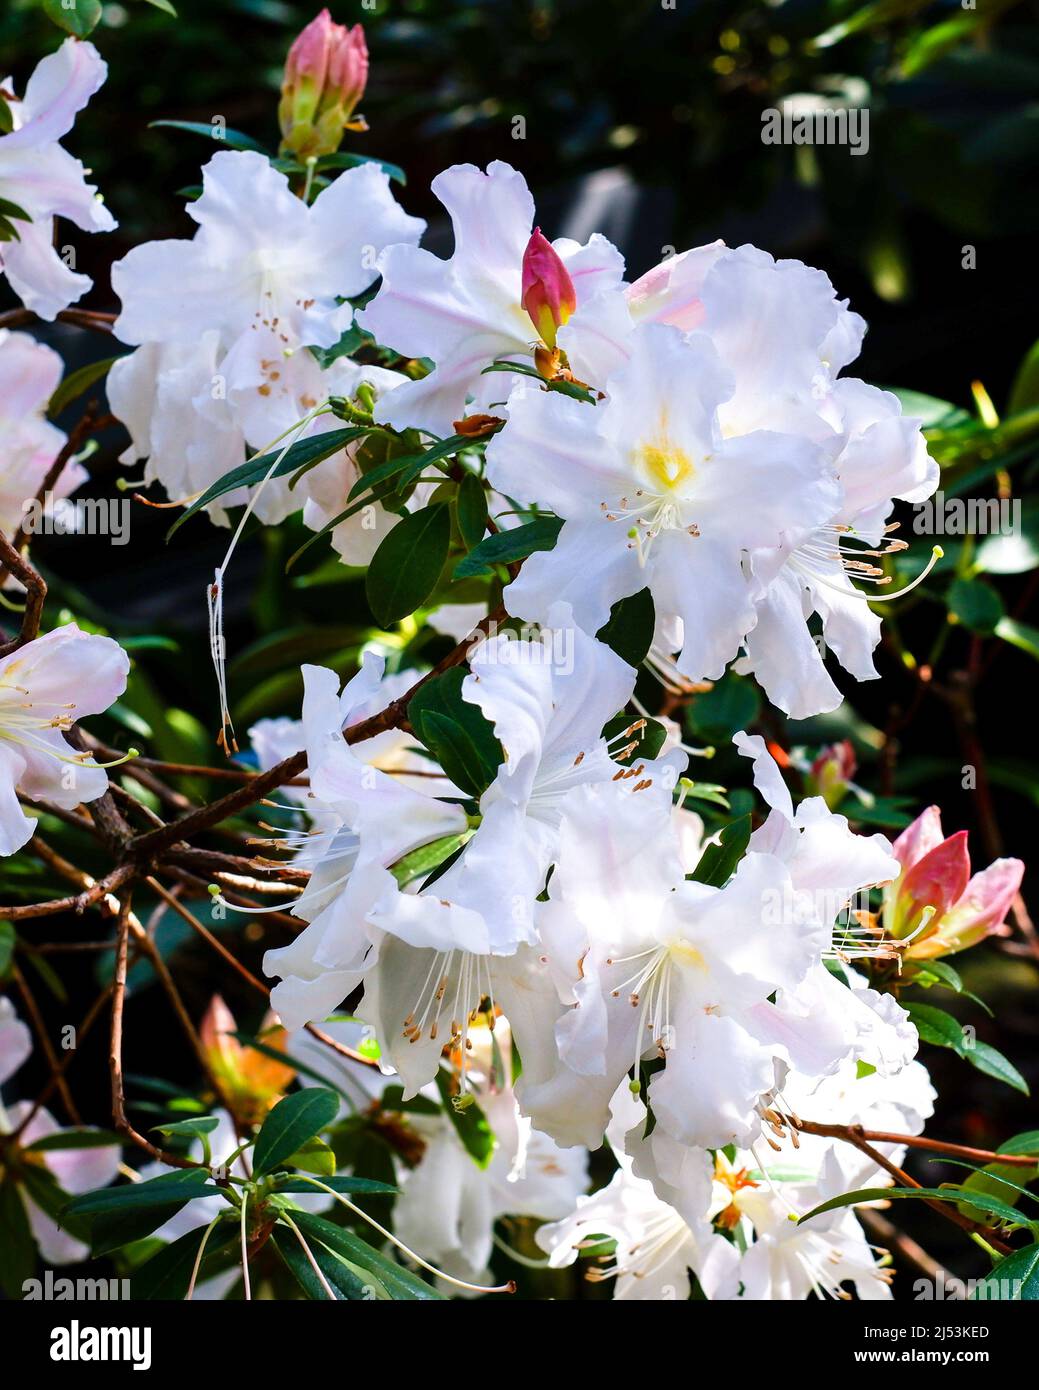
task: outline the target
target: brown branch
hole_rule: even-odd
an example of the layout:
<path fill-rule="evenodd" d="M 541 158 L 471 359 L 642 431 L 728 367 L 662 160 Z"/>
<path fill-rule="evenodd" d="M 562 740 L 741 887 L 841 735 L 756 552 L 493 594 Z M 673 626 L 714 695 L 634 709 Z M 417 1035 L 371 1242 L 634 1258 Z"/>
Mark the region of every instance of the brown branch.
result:
<path fill-rule="evenodd" d="M 115 1129 L 154 1158 L 170 1166 L 182 1168 L 193 1168 L 205 1166 L 176 1154 L 165 1152 L 136 1131 L 126 1115 L 122 1053 L 123 1031 L 123 1016 L 126 990 L 131 914 L 131 895 L 129 891 L 123 898 L 118 915 L 116 960 L 113 979 L 109 1063 L 113 1124 Z"/>
<path fill-rule="evenodd" d="M 112 313 L 71 308 L 59 312 L 56 316 L 57 321 L 100 332 L 110 337 L 116 316 Z M 38 316 L 35 312 L 25 308 L 19 308 L 0 313 L 0 329 L 10 329 L 24 327 L 40 321 Z"/>
<path fill-rule="evenodd" d="M 17 964 L 11 964 L 11 975 L 20 992 L 28 1015 L 38 1038 L 52 1075 L 57 1078 L 56 1083 L 65 1111 L 73 1124 L 78 1125 L 82 1123 L 79 1113 L 64 1078 L 63 1069 L 55 1052 L 44 1020 L 34 996 Z"/>
<path fill-rule="evenodd" d="M 100 1014 L 112 991 L 112 984 L 107 984 L 88 1010 L 76 1032 L 76 1047 L 69 1050 L 53 1072 L 42 1090 L 11 1136 L 16 1141 L 48 1099 L 55 1089 L 64 1084 L 64 1075 L 77 1055 L 79 1046 Z M 106 947 L 111 943 L 105 943 Z"/>
<path fill-rule="evenodd" d="M 193 913 L 181 903 L 153 876 L 148 876 L 145 882 L 197 933 L 252 987 L 269 999 L 269 989 L 243 965 Z"/>
<path fill-rule="evenodd" d="M 7 656 L 37 636 L 48 586 L 33 566 L 4 535 L 0 532 L 0 586 L 8 573 L 19 580 L 25 588 L 26 598 L 19 631 L 14 637 L 0 644 L 0 658 Z"/>
<path fill-rule="evenodd" d="M 901 1187 L 919 1188 L 923 1186 L 874 1147 L 870 1141 L 900 1143 L 906 1142 L 906 1136 L 867 1131 L 860 1125 L 820 1124 L 785 1115 L 784 1121 L 796 1130 L 849 1143 L 895 1179 Z M 1011 1254 L 1010 1247 L 993 1234 L 991 1228 L 964 1217 L 947 1202 L 930 1198 L 920 1199 L 945 1219 L 971 1234 L 980 1233 L 989 1244 L 1004 1254 Z"/>

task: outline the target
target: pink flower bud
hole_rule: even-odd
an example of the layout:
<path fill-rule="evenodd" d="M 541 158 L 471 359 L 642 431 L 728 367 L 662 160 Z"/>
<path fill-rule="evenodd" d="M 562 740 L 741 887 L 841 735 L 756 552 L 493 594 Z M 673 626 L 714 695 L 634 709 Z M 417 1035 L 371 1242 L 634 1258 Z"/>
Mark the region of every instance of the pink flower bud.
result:
<path fill-rule="evenodd" d="M 925 958 L 957 952 L 976 944 L 989 935 L 1006 934 L 1005 918 L 1020 887 L 1025 865 L 1018 859 L 1008 858 L 995 861 L 989 867 L 973 876 L 961 898 L 946 913 L 935 934 L 922 942 L 919 950 L 911 948 L 910 955 Z"/>
<path fill-rule="evenodd" d="M 358 24 L 351 29 L 345 26 L 333 26 L 334 33 L 330 51 L 326 98 L 329 105 L 337 105 L 347 118 L 351 115 L 363 96 L 366 88 L 369 63 L 366 41 L 362 26 Z"/>
<path fill-rule="evenodd" d="M 291 153 L 301 160 L 334 152 L 365 89 L 368 70 L 368 55 L 363 29 L 359 24 L 352 28 L 334 23 L 325 8 L 299 35 L 291 46 L 286 63 L 279 112 L 283 153 Z"/>
<path fill-rule="evenodd" d="M 940 809 L 932 804 L 905 829 L 894 842 L 892 849 L 895 856 L 906 870 L 943 841 Z"/>
<path fill-rule="evenodd" d="M 566 323 L 576 307 L 576 295 L 573 283 L 559 255 L 538 228 L 534 228 L 523 257 L 521 303 L 544 344 L 554 350 L 557 329 Z"/>
<path fill-rule="evenodd" d="M 892 934 L 902 938 L 912 935 L 924 923 L 924 934 L 930 935 L 937 930 L 944 915 L 962 896 L 970 878 L 970 862 L 967 845 L 967 831 L 960 831 L 943 841 L 904 871 L 896 886 L 895 917 Z"/>
<path fill-rule="evenodd" d="M 843 800 L 857 767 L 853 746 L 848 739 L 823 748 L 811 765 L 809 772 L 809 786 L 813 794 L 822 796 L 830 810 L 834 810 Z"/>

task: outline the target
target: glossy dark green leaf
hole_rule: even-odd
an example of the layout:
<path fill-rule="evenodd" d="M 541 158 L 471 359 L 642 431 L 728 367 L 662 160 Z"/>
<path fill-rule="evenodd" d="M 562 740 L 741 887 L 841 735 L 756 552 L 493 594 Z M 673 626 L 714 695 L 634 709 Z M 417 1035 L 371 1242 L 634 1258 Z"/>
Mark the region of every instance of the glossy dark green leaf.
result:
<path fill-rule="evenodd" d="M 21 1191 L 10 1175 L 0 1182 L 0 1287 L 11 1300 L 23 1298 L 23 1282 L 31 1277 L 36 1267 L 36 1249 Z"/>
<path fill-rule="evenodd" d="M 620 600 L 612 606 L 610 619 L 596 634 L 599 640 L 603 642 L 632 667 L 636 667 L 644 660 L 651 646 L 656 621 L 654 604 L 651 592 L 647 587 L 635 594 Z"/>
<path fill-rule="evenodd" d="M 415 611 L 434 589 L 447 558 L 451 536 L 450 507 L 445 503 L 435 503 L 416 512 L 406 514 L 383 539 L 370 562 L 366 577 L 366 592 L 373 615 L 381 626 L 388 627 Z"/>
<path fill-rule="evenodd" d="M 103 11 L 101 0 L 43 0 L 43 8 L 48 17 L 58 26 L 76 38 L 81 39 L 86 38 L 95 28 L 101 19 Z"/>
<path fill-rule="evenodd" d="M 316 1087 L 309 1087 L 285 1097 L 270 1111 L 256 1138 L 253 1149 L 253 1174 L 259 1176 L 273 1171 L 281 1166 L 310 1139 L 333 1122 L 339 1110 L 339 1098 L 334 1091 Z"/>
<path fill-rule="evenodd" d="M 166 538 L 171 537 L 187 519 L 206 507 L 209 503 L 240 487 L 248 487 L 260 483 L 268 476 L 283 477 L 327 459 L 351 442 L 363 436 L 368 430 L 357 425 L 346 428 L 328 431 L 298 440 L 287 448 L 281 447 L 253 458 L 229 471 L 208 488 L 186 508 L 170 528 Z"/>
<path fill-rule="evenodd" d="M 124 355 L 120 354 L 99 361 L 90 363 L 68 374 L 61 382 L 51 397 L 47 407 L 47 413 L 52 418 L 56 417 L 67 405 L 76 399 L 107 374 L 111 367 Z"/>
<path fill-rule="evenodd" d="M 408 716 L 415 733 L 455 784 L 477 798 L 494 778 L 505 755 L 490 723 L 476 705 L 462 698 L 462 686 L 467 674 L 463 668 L 456 667 L 425 683 L 408 704 Z"/>
<path fill-rule="evenodd" d="M 970 1296 L 971 1300 L 1039 1301 L 1039 1242 L 1016 1251 L 996 1263 L 988 1274 L 976 1282 Z"/>
<path fill-rule="evenodd" d="M 961 1055 L 976 1069 L 989 1076 L 1000 1081 L 1025 1095 L 1030 1095 L 1029 1086 L 1019 1070 L 1001 1053 L 989 1044 L 976 1040 L 972 1045 L 964 1047 Z"/>
<path fill-rule="evenodd" d="M 137 1210 L 167 1206 L 175 1202 L 179 1208 L 184 1202 L 202 1197 L 221 1194 L 221 1189 L 210 1181 L 208 1172 L 202 1168 L 182 1169 L 150 1179 L 96 1190 L 75 1196 L 65 1205 L 65 1211 L 73 1215 L 88 1216 L 103 1212 Z"/>
<path fill-rule="evenodd" d="M 820 1214 L 846 1206 L 892 1199 L 926 1199 L 957 1202 L 964 1201 L 964 1192 L 961 1187 L 925 1188 L 875 1187 L 842 1194 L 818 1205 L 798 1219 L 801 1224 Z M 988 1194 L 970 1194 L 970 1205 L 979 1208 L 987 1214 L 1017 1226 L 1031 1226 L 1012 1206 Z"/>
<path fill-rule="evenodd" d="M 486 530 L 488 513 L 486 491 L 483 483 L 475 474 L 466 473 L 459 485 L 456 501 L 456 514 L 460 533 L 467 550 L 472 550 L 483 540 Z"/>
<path fill-rule="evenodd" d="M 310 1259 L 316 1263 L 325 1282 L 332 1290 L 337 1300 L 350 1301 L 386 1301 L 390 1296 L 378 1281 L 364 1270 L 346 1260 L 313 1237 L 303 1236 L 307 1246 L 304 1251 L 300 1236 L 284 1221 L 271 1236 L 271 1243 L 307 1298 L 312 1301 L 329 1301 L 328 1291 L 314 1270 Z M 302 1232 L 294 1214 L 292 1220 Z"/>
<path fill-rule="evenodd" d="M 486 537 L 455 566 L 453 577 L 457 580 L 491 572 L 494 564 L 508 564 L 522 560 L 536 551 L 553 549 L 563 524 L 557 517 L 544 516 L 514 528 Z"/>
<path fill-rule="evenodd" d="M 486 1169 L 492 1159 L 496 1146 L 496 1140 L 490 1125 L 474 1094 L 470 1091 L 460 1098 L 451 1092 L 451 1074 L 441 1066 L 435 1078 L 445 1112 L 467 1152 L 479 1169 Z"/>
<path fill-rule="evenodd" d="M 237 130 L 215 127 L 212 123 L 167 119 L 160 119 L 149 123 L 150 128 L 168 128 L 189 132 L 209 139 L 219 146 L 240 151 L 250 151 L 266 154 L 267 152 L 261 144 L 251 137 Z"/>
<path fill-rule="evenodd" d="M 751 815 L 747 814 L 730 823 L 720 832 L 719 843 L 707 844 L 690 878 L 716 887 L 722 887 L 733 874 L 748 845 L 752 827 Z"/>
<path fill-rule="evenodd" d="M 395 1300 L 417 1300 L 440 1301 L 441 1297 L 434 1288 L 402 1266 L 395 1263 L 348 1230 L 320 1217 L 301 1211 L 293 1212 L 293 1219 L 308 1238 L 312 1237 L 362 1270 L 369 1271 Z"/>

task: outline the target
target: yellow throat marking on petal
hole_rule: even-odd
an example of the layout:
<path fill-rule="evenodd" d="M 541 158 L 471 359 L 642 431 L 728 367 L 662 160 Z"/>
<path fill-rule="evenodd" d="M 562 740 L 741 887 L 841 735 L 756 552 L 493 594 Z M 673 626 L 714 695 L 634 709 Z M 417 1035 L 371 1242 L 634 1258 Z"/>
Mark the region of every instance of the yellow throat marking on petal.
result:
<path fill-rule="evenodd" d="M 687 941 L 680 939 L 670 943 L 669 950 L 672 958 L 681 964 L 691 966 L 706 972 L 708 968 L 707 962 L 699 949 Z"/>
<path fill-rule="evenodd" d="M 641 443 L 637 450 L 638 463 L 649 484 L 660 492 L 665 493 L 684 487 L 696 473 L 691 457 L 670 438 L 666 417 L 661 417 L 655 436 Z"/>

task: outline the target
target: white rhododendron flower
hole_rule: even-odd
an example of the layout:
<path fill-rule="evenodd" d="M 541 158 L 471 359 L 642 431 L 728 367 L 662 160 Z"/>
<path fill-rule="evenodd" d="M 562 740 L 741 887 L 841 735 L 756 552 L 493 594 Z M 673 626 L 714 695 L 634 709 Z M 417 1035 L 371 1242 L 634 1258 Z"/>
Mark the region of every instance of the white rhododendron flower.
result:
<path fill-rule="evenodd" d="M 561 1220 L 542 1226 L 535 1235 L 538 1243 L 549 1255 L 553 1269 L 573 1264 L 584 1247 L 594 1244 L 594 1236 L 615 1241 L 614 1254 L 603 1256 L 588 1278 L 614 1280 L 614 1298 L 621 1301 L 686 1301 L 691 1293 L 690 1270 L 697 1275 L 700 1286 L 710 1299 L 733 1296 L 736 1255 L 734 1247 L 712 1232 L 706 1213 L 710 1182 L 710 1156 L 699 1150 L 696 1184 L 705 1216 L 691 1225 L 677 1208 L 660 1199 L 649 1182 L 635 1175 L 625 1160 L 606 1187 L 578 1201 L 576 1211 Z"/>
<path fill-rule="evenodd" d="M 45 419 L 46 405 L 60 382 L 63 368 L 59 355 L 25 333 L 0 330 L 0 429 L 5 444 L 0 461 L 0 530 L 11 537 L 27 518 L 27 509 L 43 486 L 50 469 L 66 441 L 64 433 Z M 88 478 L 84 468 L 71 459 L 50 486 L 43 505 L 67 496 Z"/>
<path fill-rule="evenodd" d="M 774 855 L 786 865 L 797 912 L 812 916 L 831 933 L 823 954 L 843 962 L 850 989 L 834 976 L 820 958 L 794 989 L 779 990 L 776 1000 L 762 1004 L 757 1011 L 763 1025 L 782 1041 L 781 1054 L 790 1065 L 815 1075 L 825 1075 L 849 1054 L 891 1075 L 915 1056 L 918 1035 L 893 997 L 872 991 L 848 963 L 879 950 L 878 937 L 856 919 L 862 894 L 897 877 L 898 864 L 884 835 L 854 835 L 845 817 L 830 812 L 821 796 L 806 799 L 794 810 L 792 797 L 762 738 L 739 732 L 733 737 L 737 751 L 753 760 L 755 784 L 770 809 L 766 822 L 751 835 L 749 850 Z M 787 909 L 783 904 L 777 917 L 774 909 L 770 920 L 777 921 Z"/>
<path fill-rule="evenodd" d="M 599 730 L 627 703 L 636 673 L 607 646 L 574 627 L 566 604 L 553 607 L 548 625 L 528 641 L 504 634 L 482 641 L 470 659 L 470 673 L 462 687 L 463 697 L 482 711 L 506 753 L 495 779 L 479 799 L 480 823 L 458 859 L 436 880 L 435 895 L 474 911 L 496 926 L 494 951 L 507 955 L 519 942 L 534 943 L 534 902 L 543 888 L 557 845 L 561 818 L 570 792 L 580 786 L 605 783 L 620 794 L 637 785 L 641 794 L 656 786 L 658 795 L 668 796 L 686 759 L 681 755 L 662 762 L 639 761 L 634 768 L 619 767 Z M 372 920 L 392 931 L 397 920 L 416 910 L 412 896 L 399 895 L 375 910 Z M 618 753 L 630 741 L 622 732 L 611 752 Z"/>
<path fill-rule="evenodd" d="M 76 117 L 105 80 L 108 68 L 92 44 L 68 37 L 57 52 L 42 59 L 30 77 L 23 96 L 8 103 L 14 129 L 0 137 L 0 198 L 22 210 L 32 220 L 14 219 L 18 238 L 0 243 L 0 268 L 25 306 L 48 321 L 83 296 L 92 285 L 88 276 L 73 271 L 54 246 L 54 218 L 65 218 L 85 232 L 112 231 L 117 225 L 94 186 L 87 184 L 84 166 L 61 147 L 60 140 L 71 131 Z"/>
<path fill-rule="evenodd" d="M 113 413 L 123 422 L 132 441 L 120 460 L 128 465 L 145 459 L 144 482 L 159 481 L 172 501 L 188 501 L 245 461 L 245 439 L 219 384 L 220 334 L 212 328 L 190 343 L 147 343 L 113 364 L 108 376 L 107 391 Z M 227 507 L 244 504 L 248 490 L 241 488 L 228 492 L 206 509 L 216 523 L 227 524 Z M 269 510 L 272 501 L 283 502 L 273 483 L 257 503 L 261 520 L 280 520 L 278 507 Z"/>
<path fill-rule="evenodd" d="M 209 331 L 217 331 L 222 352 L 217 371 L 237 422 L 250 446 L 260 450 L 324 401 L 319 365 L 305 347 L 332 348 L 351 322 L 353 309 L 340 300 L 361 294 L 376 279 L 378 251 L 392 242 L 416 243 L 425 224 L 405 214 L 392 197 L 387 174 L 371 163 L 343 172 L 307 206 L 262 154 L 226 150 L 215 155 L 203 169 L 203 194 L 186 209 L 200 227 L 193 239 L 156 241 L 136 247 L 112 268 L 112 283 L 123 304 L 114 331 L 126 343 L 195 344 Z"/>
<path fill-rule="evenodd" d="M 805 536 L 832 515 L 839 502 L 839 485 L 819 447 L 806 437 L 762 429 L 727 437 L 720 421 L 720 407 L 733 396 L 734 376 L 705 334 L 649 324 L 633 334 L 631 358 L 609 379 L 609 399 L 596 407 L 523 384 L 509 398 L 508 425 L 488 446 L 488 476 L 495 489 L 522 502 L 548 507 L 565 521 L 553 550 L 532 554 L 504 595 L 511 612 L 534 621 L 544 620 L 552 600 L 565 598 L 582 628 L 594 633 L 608 620 L 612 604 L 649 586 L 658 612 L 682 619 L 684 643 L 677 662 L 680 673 L 693 679 L 720 677 L 754 621 L 754 594 L 743 565 L 744 552 Z"/>
<path fill-rule="evenodd" d="M 881 619 L 867 606 L 870 598 L 884 597 L 885 578 L 877 560 L 907 544 L 887 534 L 893 499 L 919 503 L 931 495 L 938 485 L 939 468 L 929 455 L 917 420 L 902 416 L 898 398 L 854 379 L 837 380 L 831 398 L 841 448 L 835 462 L 843 493 L 841 506 L 826 524 L 801 541 L 784 545 L 785 562 L 756 603 L 756 621 L 747 638 L 748 659 L 744 669 L 752 670 L 772 701 L 796 719 L 837 708 L 843 698 L 826 670 L 820 646 L 810 633 L 805 620 L 818 613 L 825 646 L 857 681 L 877 678 L 872 654 L 880 639 Z M 760 558 L 770 572 L 774 569 L 774 556 L 768 555 Z M 873 595 L 857 585 L 880 586 Z"/>
<path fill-rule="evenodd" d="M 518 1109 L 509 1074 L 513 1064 L 510 1032 L 506 1020 L 498 1019 L 492 1031 L 486 1024 L 473 1029 L 471 1075 L 475 1072 L 474 1093 L 494 1135 L 494 1151 L 486 1167 L 478 1166 L 465 1148 L 454 1125 L 446 1115 L 409 1117 L 425 1147 L 416 1167 L 397 1164 L 402 1193 L 395 1208 L 395 1230 L 405 1243 L 450 1275 L 479 1285 L 492 1283 L 488 1266 L 493 1248 L 495 1223 L 503 1216 L 557 1220 L 567 1215 L 588 1185 L 588 1157 L 583 1149 L 560 1149 L 551 1139 L 535 1130 Z M 495 1056 L 506 1073 L 500 1075 Z"/>
<path fill-rule="evenodd" d="M 381 343 L 411 357 L 433 359 L 436 368 L 429 376 L 401 388 L 377 409 L 377 418 L 400 429 L 415 427 L 444 438 L 453 434 L 453 423 L 468 413 L 484 412 L 507 395 L 507 377 L 482 372 L 494 360 L 530 361 L 533 349 L 544 344 L 544 332 L 524 306 L 524 261 L 532 236 L 535 206 L 523 175 L 503 161 L 493 161 L 484 172 L 469 164 L 452 166 L 434 179 L 431 188 L 451 216 L 455 239 L 454 253 L 447 262 L 413 245 L 392 246 L 380 257 L 381 289 L 358 317 L 358 323 Z M 577 304 L 606 287 L 620 285 L 624 258 L 604 237 L 595 233 L 584 246 L 562 237 L 548 249 L 561 264 Z"/>
<path fill-rule="evenodd" d="M 312 796 L 335 814 L 338 828 L 320 835 L 306 853 L 315 871 L 292 911 L 310 924 L 290 945 L 266 952 L 264 970 L 282 979 L 272 992 L 272 1004 L 289 1029 L 325 1016 L 355 988 L 375 958 L 375 946 L 382 935 L 365 920 L 383 896 L 398 892 L 390 867 L 408 853 L 434 841 L 466 833 L 468 820 L 459 806 L 411 789 L 367 761 L 364 742 L 352 747 L 343 739 L 342 726 L 357 722 L 382 685 L 383 660 L 369 651 L 358 674 L 339 692 L 339 680 L 333 672 L 314 666 L 304 666 L 303 728 Z M 400 927 L 415 945 L 453 948 L 457 943 L 481 951 L 488 949 L 487 927 L 475 914 L 443 906 L 436 897 L 422 904 L 427 910 Z"/>
<path fill-rule="evenodd" d="M 637 352 L 637 326 L 653 322 L 707 335 L 733 378 L 733 390 L 717 411 L 725 438 L 760 429 L 792 433 L 818 444 L 840 484 L 840 496 L 830 515 L 807 532 L 788 532 L 779 546 L 758 549 L 747 564 L 764 583 L 747 628 L 748 657 L 741 669 L 753 670 L 773 702 L 797 719 L 837 707 L 841 698 L 806 623 L 813 613 L 820 615 L 826 646 L 857 680 L 876 676 L 871 654 L 879 640 L 880 622 L 856 583 L 886 584 L 876 560 L 904 545 L 885 530 L 894 498 L 919 503 L 937 488 L 938 465 L 928 456 L 918 420 L 903 416 L 896 396 L 839 374 L 858 354 L 866 324 L 839 301 L 826 275 L 795 260 L 777 260 L 750 245 L 731 250 L 719 242 L 671 257 L 631 286 L 606 289 L 577 310 L 558 335 L 578 376 L 610 391 L 610 378 Z"/>
<path fill-rule="evenodd" d="M 747 1142 L 758 1132 L 760 1099 L 770 1089 L 783 1043 L 760 1024 L 759 1010 L 778 989 L 796 989 L 819 958 L 826 940 L 826 927 L 794 897 L 788 869 L 774 854 L 748 853 L 724 889 L 686 879 L 668 807 L 633 796 L 619 802 L 597 787 L 575 792 L 564 814 L 559 855 L 539 923 L 543 946 L 552 961 L 569 1007 L 556 1026 L 560 1064 L 549 1077 L 525 1069 L 519 1095 L 536 1124 L 561 1142 L 597 1146 L 609 1120 L 610 1103 L 624 1075 L 647 1059 L 665 1062 L 651 1082 L 651 1101 L 658 1125 L 681 1142 L 705 1147 Z M 782 901 L 786 916 L 779 926 L 768 923 L 765 906 Z"/>
<path fill-rule="evenodd" d="M 73 748 L 64 735 L 81 716 L 105 712 L 125 690 L 130 661 L 121 647 L 109 638 L 83 632 L 71 622 L 29 642 L 0 661 L 0 855 L 11 855 L 31 838 L 37 821 L 23 811 L 18 799 L 19 793 L 30 801 L 43 800 L 68 809 L 102 796 L 108 785 L 107 774 L 90 755 Z"/>

